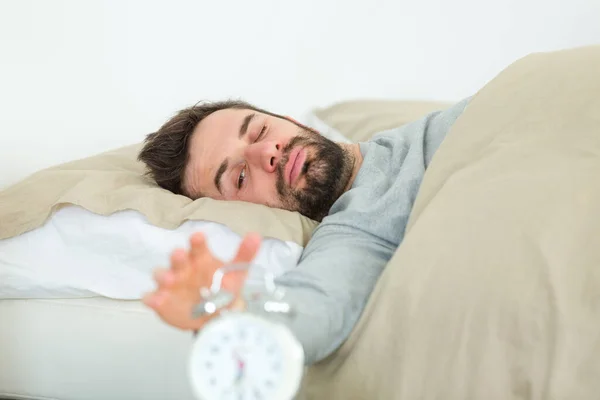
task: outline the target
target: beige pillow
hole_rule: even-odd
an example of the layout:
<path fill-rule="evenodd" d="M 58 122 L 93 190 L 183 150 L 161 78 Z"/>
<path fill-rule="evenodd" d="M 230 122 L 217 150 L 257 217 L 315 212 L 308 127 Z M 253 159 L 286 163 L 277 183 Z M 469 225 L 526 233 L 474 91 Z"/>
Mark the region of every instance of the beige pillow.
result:
<path fill-rule="evenodd" d="M 145 216 L 149 222 L 159 227 L 170 229 L 176 228 L 186 220 L 205 220 L 221 223 L 241 235 L 250 232 L 258 232 L 264 236 L 297 243 L 304 247 L 318 223 L 297 213 L 249 203 L 218 201 L 206 198 L 194 201 L 162 189 L 153 182 L 143 177 L 144 165 L 136 160 L 140 145 L 134 145 L 75 161 L 37 172 L 19 183 L 0 192 L 0 239 L 13 237 L 43 225 L 53 212 L 66 205 L 76 205 L 101 215 L 109 215 L 120 210 L 136 210 Z"/>
<path fill-rule="evenodd" d="M 471 101 L 436 154 L 424 178 L 404 240 L 384 272 L 358 325 L 341 349 L 329 359 L 311 368 L 304 386 L 306 398 L 359 399 L 597 399 L 600 392 L 600 46 L 543 54 L 534 54 L 515 63 L 486 85 Z"/>
<path fill-rule="evenodd" d="M 0 240 L 18 235 L 43 225 L 53 212 L 66 205 L 76 205 L 101 215 L 109 215 L 120 210 L 135 210 L 143 214 L 154 225 L 169 229 L 175 228 L 187 220 L 206 220 L 221 223 L 242 235 L 248 232 L 257 232 L 265 236 L 298 243 L 304 247 L 318 224 L 300 214 L 247 203 L 218 201 L 206 198 L 193 201 L 183 196 L 175 195 L 158 187 L 151 181 L 143 177 L 144 167 L 136 158 L 141 145 L 133 145 L 37 172 L 21 182 L 0 192 Z M 431 102 L 376 101 L 352 101 L 335 104 L 327 108 L 316 110 L 315 114 L 326 123 L 356 141 L 365 140 L 378 131 L 403 125 L 437 109 L 443 109 L 447 104 Z"/>
<path fill-rule="evenodd" d="M 338 131 L 354 142 L 366 141 L 377 133 L 389 129 L 395 128 L 419 119 L 429 113 L 449 107 L 452 104 L 440 102 L 383 100 L 356 100 L 338 103 L 326 108 L 317 109 L 313 112 L 319 119 Z"/>

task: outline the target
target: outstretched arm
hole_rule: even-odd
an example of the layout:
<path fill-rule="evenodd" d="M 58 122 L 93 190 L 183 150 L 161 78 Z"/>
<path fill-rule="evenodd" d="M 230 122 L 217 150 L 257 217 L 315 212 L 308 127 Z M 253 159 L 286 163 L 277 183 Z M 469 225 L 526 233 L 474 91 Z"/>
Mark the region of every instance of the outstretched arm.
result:
<path fill-rule="evenodd" d="M 321 227 L 318 233 L 318 240 L 313 240 L 306 249 L 298 266 L 277 279 L 277 284 L 286 290 L 285 300 L 294 308 L 295 316 L 292 320 L 281 320 L 290 327 L 304 347 L 306 363 L 311 364 L 319 361 L 330 355 L 347 339 L 358 320 L 383 269 L 397 247 L 356 228 L 329 225 Z"/>
<path fill-rule="evenodd" d="M 330 230 L 320 229 L 319 239 L 307 247 L 299 265 L 279 278 L 277 284 L 286 290 L 285 300 L 295 309 L 294 318 L 280 320 L 290 327 L 304 347 L 306 362 L 311 364 L 324 358 L 337 349 L 350 334 L 359 317 L 382 270 L 393 252 L 394 247 L 362 231 L 339 227 Z M 202 233 L 191 237 L 191 251 L 176 250 L 171 257 L 171 268 L 164 270 L 157 270 L 154 277 L 159 288 L 144 298 L 145 304 L 154 309 L 164 322 L 181 329 L 198 330 L 213 317 L 192 318 L 192 308 L 201 301 L 200 288 L 211 286 L 213 273 L 225 264 L 213 256 L 207 247 Z M 260 247 L 260 236 L 248 235 L 244 239 L 233 262 L 250 263 Z M 243 306 L 239 295 L 246 277 L 244 272 L 226 274 L 223 286 L 239 296 L 227 307 L 234 308 Z M 250 311 L 260 312 L 259 305 L 250 303 Z"/>

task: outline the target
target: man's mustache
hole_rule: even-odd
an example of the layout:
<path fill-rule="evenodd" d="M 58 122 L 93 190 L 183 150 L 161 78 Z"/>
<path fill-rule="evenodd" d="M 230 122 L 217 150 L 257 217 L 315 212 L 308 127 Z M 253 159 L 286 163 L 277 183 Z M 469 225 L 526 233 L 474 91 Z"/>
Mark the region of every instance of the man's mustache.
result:
<path fill-rule="evenodd" d="M 296 146 L 301 145 L 307 146 L 313 143 L 313 142 L 310 138 L 306 136 L 306 132 L 302 131 L 300 134 L 292 138 L 282 150 L 282 156 L 279 162 L 277 167 L 278 179 L 282 180 L 284 179 L 283 175 L 284 175 L 285 166 L 289 160 L 290 155 L 292 151 Z"/>

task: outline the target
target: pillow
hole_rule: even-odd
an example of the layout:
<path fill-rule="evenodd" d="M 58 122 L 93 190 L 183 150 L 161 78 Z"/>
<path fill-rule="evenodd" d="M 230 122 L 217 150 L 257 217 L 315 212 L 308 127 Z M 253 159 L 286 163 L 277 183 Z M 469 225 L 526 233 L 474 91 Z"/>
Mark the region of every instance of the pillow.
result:
<path fill-rule="evenodd" d="M 600 393 L 600 210 L 600 46 L 531 55 L 510 66 L 474 96 L 439 149 L 427 171 L 415 203 L 404 240 L 383 273 L 357 326 L 342 347 L 329 359 L 311 368 L 304 385 L 308 398 L 481 399 L 593 399 Z"/>
<path fill-rule="evenodd" d="M 300 122 L 307 126 L 316 130 L 323 136 L 333 141 L 340 143 L 353 143 L 350 139 L 340 132 L 334 128 L 330 126 L 324 121 L 319 118 L 312 110 L 305 115 Z"/>
<path fill-rule="evenodd" d="M 244 202 L 220 201 L 204 198 L 194 201 L 184 196 L 176 195 L 159 187 L 153 182 L 143 176 L 144 165 L 136 159 L 141 145 L 138 144 L 103 153 L 95 156 L 71 162 L 37 172 L 24 180 L 0 192 L 0 240 L 13 237 L 42 226 L 54 212 L 67 205 L 75 205 L 100 215 L 110 215 L 118 211 L 131 210 L 139 212 L 152 224 L 160 228 L 173 229 L 190 220 L 201 220 L 219 223 L 242 235 L 251 232 L 257 232 L 265 237 L 294 242 L 304 247 L 318 223 L 297 213 Z"/>
<path fill-rule="evenodd" d="M 292 241 L 302 246 L 306 245 L 318 223 L 297 213 L 241 202 L 221 201 L 205 198 L 194 201 L 186 197 L 173 194 L 160 188 L 153 182 L 143 176 L 144 165 L 136 159 L 142 144 L 136 144 L 43 170 L 0 192 L 0 239 L 10 238 L 40 227 L 55 212 L 66 205 L 76 205 L 97 214 L 106 216 L 118 211 L 133 210 L 145 216 L 152 225 L 167 229 L 174 229 L 189 220 L 204 220 L 223 224 L 238 234 L 243 235 L 249 232 L 257 232 L 264 236 L 286 241 Z M 339 142 L 355 142 L 367 140 L 375 133 L 413 121 L 430 112 L 446 108 L 448 104 L 440 102 L 373 100 L 339 102 L 325 108 L 313 110 L 304 122 L 323 133 L 326 137 Z"/>
<path fill-rule="evenodd" d="M 451 104 L 442 102 L 424 101 L 371 100 L 353 100 L 334 104 L 328 107 L 312 110 L 316 120 L 322 121 L 335 134 L 339 133 L 352 142 L 359 142 L 369 140 L 374 134 L 388 129 L 395 128 L 419 119 L 429 113 L 449 107 Z"/>
<path fill-rule="evenodd" d="M 155 288 L 151 273 L 154 268 L 168 265 L 170 253 L 176 248 L 188 248 L 190 234 L 201 231 L 205 233 L 208 246 L 215 255 L 224 261 L 232 259 L 241 241 L 241 237 L 222 224 L 209 221 L 187 221 L 173 230 L 157 227 L 149 223 L 142 214 L 132 210 L 119 211 L 107 216 L 98 215 L 76 206 L 66 206 L 54 213 L 46 224 L 37 229 L 0 241 L 0 299 L 11 298 L 67 298 L 101 296 L 116 299 L 140 299 L 144 293 Z M 256 267 L 249 273 L 267 271 L 276 276 L 287 270 L 295 267 L 303 248 L 295 242 L 265 238 L 255 260 Z"/>

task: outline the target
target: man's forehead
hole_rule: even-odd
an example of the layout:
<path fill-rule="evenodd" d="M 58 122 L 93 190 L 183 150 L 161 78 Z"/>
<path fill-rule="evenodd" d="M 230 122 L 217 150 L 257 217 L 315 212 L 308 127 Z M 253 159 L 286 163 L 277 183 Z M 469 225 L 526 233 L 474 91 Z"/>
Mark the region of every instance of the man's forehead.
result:
<path fill-rule="evenodd" d="M 193 133 L 190 149 L 192 159 L 197 158 L 197 166 L 214 174 L 224 158 L 228 156 L 228 150 L 232 150 L 238 139 L 238 133 L 245 116 L 254 112 L 247 109 L 223 109 L 215 112 L 211 114 L 198 124 Z M 219 158 L 217 166 L 215 164 L 215 157 Z"/>
<path fill-rule="evenodd" d="M 248 109 L 234 109 L 231 108 L 227 109 L 219 110 L 212 113 L 202 120 L 196 127 L 194 132 L 194 136 L 205 136 L 211 133 L 225 133 L 224 130 L 232 129 L 234 134 L 236 129 L 239 129 L 239 124 L 243 117 L 254 112 Z"/>
<path fill-rule="evenodd" d="M 238 138 L 240 126 L 246 116 L 255 112 L 248 109 L 225 109 L 214 112 L 201 121 L 194 130 L 190 145 L 190 161 L 186 175 L 186 186 L 191 194 L 200 192 L 210 197 L 218 197 L 218 193 L 212 183 L 213 179 L 223 160 L 230 155 Z"/>

